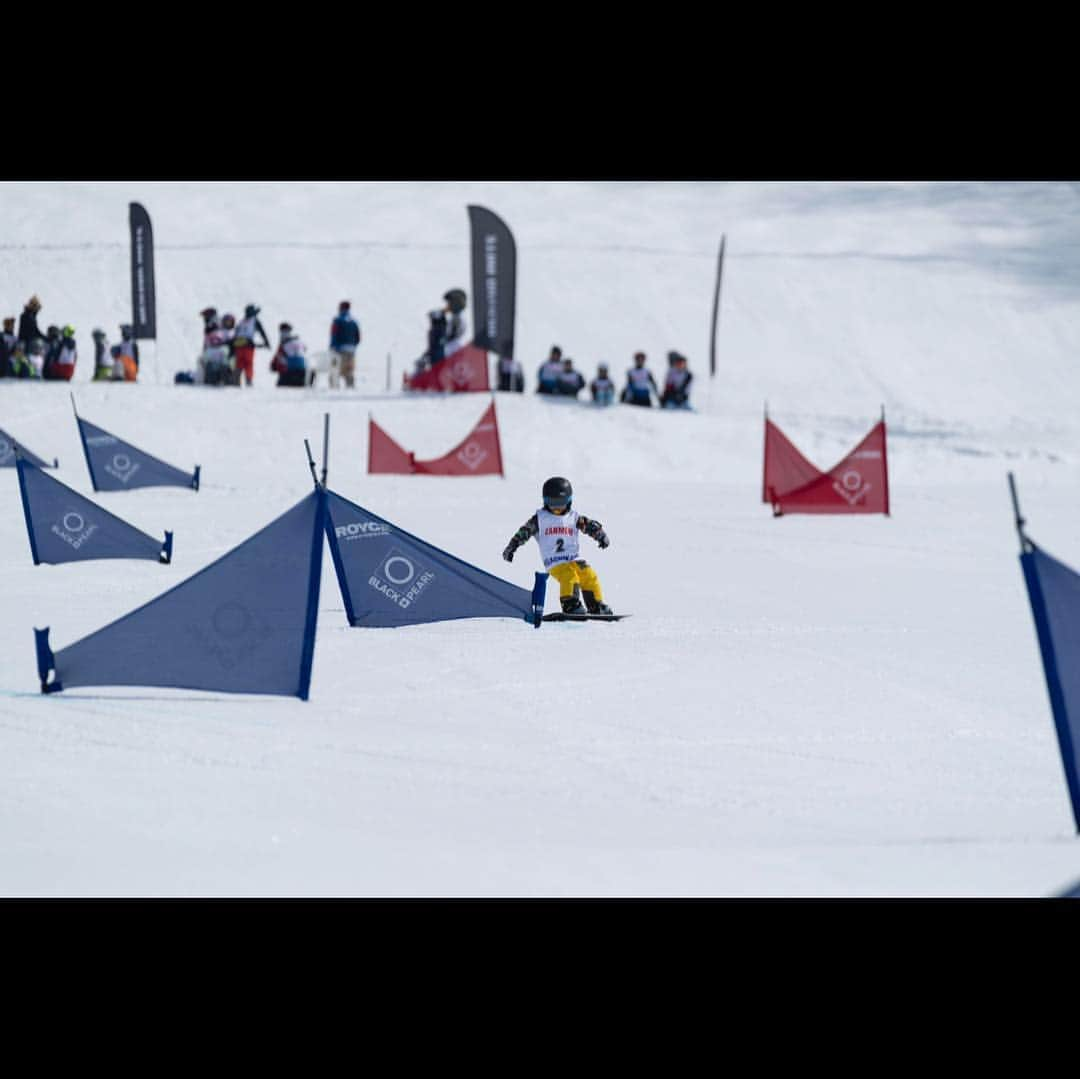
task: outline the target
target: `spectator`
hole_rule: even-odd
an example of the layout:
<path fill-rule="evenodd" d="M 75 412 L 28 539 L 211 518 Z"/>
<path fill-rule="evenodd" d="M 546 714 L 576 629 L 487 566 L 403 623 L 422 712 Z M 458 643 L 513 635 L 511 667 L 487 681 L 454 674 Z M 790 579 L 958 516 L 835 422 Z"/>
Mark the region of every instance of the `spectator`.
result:
<path fill-rule="evenodd" d="M 645 353 L 640 351 L 634 354 L 634 366 L 627 371 L 627 382 L 621 394 L 620 399 L 623 403 L 646 407 L 652 407 L 652 392 L 659 396 L 659 391 L 652 373 L 645 367 L 646 357 Z"/>
<path fill-rule="evenodd" d="M 429 325 L 427 336 L 427 350 L 415 363 L 415 373 L 419 374 L 432 367 L 444 358 L 447 322 L 445 310 L 432 310 L 428 315 Z"/>
<path fill-rule="evenodd" d="M 583 376 L 573 368 L 573 360 L 568 357 L 563 360 L 562 369 L 559 376 L 558 385 L 558 394 L 576 399 L 578 394 L 585 384 Z"/>
<path fill-rule="evenodd" d="M 134 337 L 134 328 L 129 324 L 121 324 L 119 327 L 121 338 L 120 346 L 123 353 L 131 359 L 137 376 L 139 366 L 139 353 L 137 343 Z"/>
<path fill-rule="evenodd" d="M 26 358 L 29 368 L 26 378 L 40 379 L 43 373 L 45 348 L 43 340 L 39 337 L 32 341 L 28 352 Z"/>
<path fill-rule="evenodd" d="M 110 353 L 113 359 L 113 369 L 111 381 L 137 381 L 137 369 L 134 359 L 121 343 L 111 346 Z"/>
<path fill-rule="evenodd" d="M 523 369 L 520 363 L 510 356 L 500 356 L 497 366 L 497 384 L 498 390 L 508 392 L 524 392 L 524 376 Z"/>
<path fill-rule="evenodd" d="M 0 334 L 0 378 L 13 375 L 11 360 L 16 342 L 15 327 L 15 317 L 8 317 L 3 319 L 3 330 Z"/>
<path fill-rule="evenodd" d="M 562 370 L 562 350 L 557 346 L 552 346 L 549 356 L 540 367 L 538 371 L 538 385 L 537 392 L 543 394 L 553 394 L 558 392 L 559 377 Z"/>
<path fill-rule="evenodd" d="M 24 353 L 29 355 L 30 346 L 35 339 L 43 338 L 44 336 L 37 324 L 37 313 L 41 308 L 41 303 L 37 296 L 33 295 L 26 304 L 20 317 L 17 335 L 17 340 L 22 344 Z"/>
<path fill-rule="evenodd" d="M 92 332 L 95 352 L 94 359 L 94 370 L 93 381 L 107 381 L 112 378 L 113 370 L 113 364 L 105 332 L 99 328 L 95 328 Z"/>
<path fill-rule="evenodd" d="M 77 351 L 74 327 L 66 324 L 59 338 L 59 345 L 55 355 L 45 367 L 43 376 L 45 379 L 70 381 L 73 375 L 77 358 Z"/>
<path fill-rule="evenodd" d="M 607 364 L 599 364 L 596 377 L 590 384 L 590 390 L 593 402 L 604 406 L 612 404 L 614 400 L 615 385 L 609 376 Z"/>
<path fill-rule="evenodd" d="M 279 325 L 280 342 L 269 367 L 278 374 L 277 387 L 306 386 L 306 362 L 304 356 L 306 349 L 302 342 L 289 323 L 284 322 Z"/>
<path fill-rule="evenodd" d="M 660 401 L 661 407 L 689 409 L 689 386 L 692 379 L 692 373 L 688 370 L 686 357 L 675 351 L 668 352 L 669 367 Z"/>
<path fill-rule="evenodd" d="M 235 336 L 233 340 L 233 355 L 238 385 L 241 384 L 241 376 L 249 386 L 253 385 L 254 353 L 256 348 L 269 348 L 270 344 L 264 329 L 257 317 L 261 309 L 252 303 L 245 306 L 244 319 L 237 324 Z M 256 343 L 256 334 L 262 335 L 262 344 Z"/>
<path fill-rule="evenodd" d="M 224 344 L 227 350 L 223 380 L 224 384 L 231 385 L 239 385 L 239 377 L 236 370 L 233 344 L 236 333 L 236 319 L 231 313 L 222 314 L 220 332 L 224 340 Z"/>
<path fill-rule="evenodd" d="M 22 379 L 35 377 L 34 368 L 20 340 L 16 340 L 9 361 L 10 377 Z M 40 345 L 40 337 L 36 340 Z"/>
<path fill-rule="evenodd" d="M 448 313 L 446 323 L 445 343 L 443 349 L 443 357 L 449 357 L 465 346 L 467 333 L 467 321 L 464 313 L 467 302 L 467 295 L 462 289 L 450 289 L 443 296 L 446 305 L 444 309 Z"/>
<path fill-rule="evenodd" d="M 203 350 L 198 360 L 200 375 L 196 380 L 207 385 L 221 385 L 227 383 L 229 370 L 229 352 L 227 332 L 222 328 L 216 315 L 205 316 Z"/>
<path fill-rule="evenodd" d="M 48 325 L 44 345 L 42 377 L 46 379 L 52 378 L 51 369 L 59 355 L 62 344 L 59 326 L 54 325 Z"/>
<path fill-rule="evenodd" d="M 351 314 L 351 301 L 340 301 L 338 315 L 333 319 L 330 332 L 330 343 L 331 365 L 328 377 L 331 388 L 339 388 L 339 376 L 344 379 L 347 388 L 354 388 L 355 354 L 362 337 L 360 326 Z"/>

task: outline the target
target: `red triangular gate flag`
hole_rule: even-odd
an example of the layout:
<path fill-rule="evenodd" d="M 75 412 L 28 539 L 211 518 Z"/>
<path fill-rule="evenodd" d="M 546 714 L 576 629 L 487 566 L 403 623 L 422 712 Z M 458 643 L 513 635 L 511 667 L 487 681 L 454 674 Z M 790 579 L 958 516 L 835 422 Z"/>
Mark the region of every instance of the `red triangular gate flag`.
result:
<path fill-rule="evenodd" d="M 414 454 L 405 451 L 373 422 L 369 420 L 369 473 L 404 473 L 469 476 L 494 474 L 504 475 L 494 400 L 484 412 L 477 424 L 461 443 L 442 457 L 426 461 L 416 460 Z"/>
<path fill-rule="evenodd" d="M 885 421 L 878 422 L 863 440 L 833 468 L 799 488 L 776 495 L 772 500 L 776 515 L 788 513 L 876 513 L 889 514 L 889 500 Z"/>

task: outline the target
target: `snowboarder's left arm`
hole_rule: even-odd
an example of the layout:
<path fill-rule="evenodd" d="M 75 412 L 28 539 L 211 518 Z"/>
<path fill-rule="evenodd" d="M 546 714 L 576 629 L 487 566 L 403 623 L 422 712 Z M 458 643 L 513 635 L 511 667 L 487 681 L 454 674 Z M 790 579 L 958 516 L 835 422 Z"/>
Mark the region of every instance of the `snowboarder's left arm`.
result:
<path fill-rule="evenodd" d="M 577 522 L 578 529 L 587 535 L 596 540 L 600 548 L 603 549 L 609 546 L 610 541 L 605 532 L 602 525 L 599 521 L 579 515 Z"/>

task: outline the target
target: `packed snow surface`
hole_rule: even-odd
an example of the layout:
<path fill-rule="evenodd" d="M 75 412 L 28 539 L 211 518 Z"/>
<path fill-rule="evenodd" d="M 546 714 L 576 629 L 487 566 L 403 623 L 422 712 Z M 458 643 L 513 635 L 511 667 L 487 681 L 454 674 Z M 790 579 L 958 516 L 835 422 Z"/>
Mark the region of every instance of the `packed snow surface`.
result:
<path fill-rule="evenodd" d="M 1006 476 L 1014 472 L 1030 534 L 1054 556 L 1080 567 L 1080 192 L 1074 184 L 608 183 L 18 183 L 0 184 L 0 304 L 16 319 L 31 292 L 41 296 L 40 324 L 75 324 L 81 359 L 72 384 L 0 381 L 0 426 L 61 468 L 54 475 L 150 534 L 176 533 L 173 564 L 127 561 L 33 566 L 14 470 L 0 469 L 0 895 L 11 896 L 506 896 L 957 897 L 1054 895 L 1080 877 L 1080 857 L 1018 554 Z M 622 623 L 532 627 L 509 619 L 461 620 L 394 630 L 349 628 L 329 557 L 325 556 L 310 701 L 145 688 L 38 691 L 32 628 L 48 626 L 57 651 L 179 583 L 286 511 L 312 488 L 302 440 L 321 455 L 324 413 L 330 415 L 329 487 L 480 568 L 528 587 L 540 563 L 532 541 L 508 566 L 499 555 L 552 474 L 572 479 L 575 509 L 603 521 L 611 548 L 581 540 Z M 423 349 L 427 313 L 450 287 L 470 288 L 467 204 L 490 207 L 513 229 L 518 249 L 517 346 L 530 393 L 496 395 L 507 477 L 455 478 L 366 475 L 368 415 L 420 459 L 440 456 L 462 439 L 485 409 L 485 395 L 402 395 L 401 375 Z M 286 320 L 319 352 L 340 299 L 350 299 L 363 331 L 355 390 L 277 390 L 260 349 L 254 389 L 174 386 L 173 373 L 194 366 L 205 305 L 237 314 L 253 301 L 272 340 Z M 886 413 L 892 516 L 773 516 L 760 497 L 765 402 L 771 418 L 819 468 L 831 467 Z M 552 343 L 590 377 L 606 361 L 620 386 L 637 348 L 661 378 L 668 348 L 686 353 L 694 373 L 692 414 L 548 401 L 530 391 Z M 131 320 L 127 203 L 148 207 L 156 246 L 158 340 L 143 342 L 139 384 L 93 384 L 91 329 Z M 202 465 L 202 487 L 93 494 L 70 404 L 72 391 L 81 416 L 184 470 Z M 720 236 L 727 239 L 715 379 L 708 368 L 712 295 Z"/>

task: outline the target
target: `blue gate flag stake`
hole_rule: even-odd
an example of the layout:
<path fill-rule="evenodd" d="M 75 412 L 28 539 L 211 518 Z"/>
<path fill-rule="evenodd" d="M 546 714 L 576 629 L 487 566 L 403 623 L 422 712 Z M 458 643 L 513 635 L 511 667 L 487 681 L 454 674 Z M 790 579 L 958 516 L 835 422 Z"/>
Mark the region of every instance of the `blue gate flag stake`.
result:
<path fill-rule="evenodd" d="M 1020 560 L 1035 623 L 1054 721 L 1076 828 L 1080 834 L 1080 655 L 1080 575 L 1038 548 L 1023 531 L 1024 520 L 1020 515 L 1012 473 L 1009 478 L 1018 530 L 1022 547 Z"/>
<path fill-rule="evenodd" d="M 143 532 L 107 511 L 22 458 L 20 448 L 17 468 L 22 502 L 34 564 L 107 559 L 147 559 L 167 563 L 171 561 L 172 533 L 166 530 L 164 543 Z"/>
<path fill-rule="evenodd" d="M 455 619 L 483 617 L 517 617 L 539 627 L 537 592 L 542 615 L 546 574 L 537 574 L 538 582 L 531 592 L 460 560 L 332 492 L 328 492 L 327 535 L 348 618 L 351 626 L 393 627 Z"/>
<path fill-rule="evenodd" d="M 76 414 L 81 438 L 94 491 L 119 491 L 154 486 L 171 486 L 190 487 L 197 491 L 199 486 L 200 465 L 191 474 L 160 460 L 83 419 Z"/>
<path fill-rule="evenodd" d="M 0 467 L 16 467 L 16 449 L 23 458 L 40 468 L 58 468 L 58 462 L 56 458 L 51 466 L 29 451 L 19 442 L 0 428 Z"/>
<path fill-rule="evenodd" d="M 48 693 L 79 686 L 148 686 L 308 697 L 314 648 L 322 559 L 326 494 L 317 489 L 266 527 L 192 577 L 111 624 L 54 653 L 48 642 L 49 629 L 34 630 L 42 692 Z"/>

